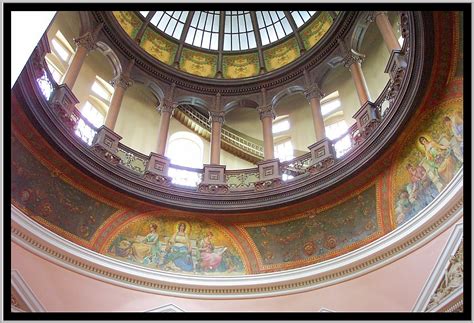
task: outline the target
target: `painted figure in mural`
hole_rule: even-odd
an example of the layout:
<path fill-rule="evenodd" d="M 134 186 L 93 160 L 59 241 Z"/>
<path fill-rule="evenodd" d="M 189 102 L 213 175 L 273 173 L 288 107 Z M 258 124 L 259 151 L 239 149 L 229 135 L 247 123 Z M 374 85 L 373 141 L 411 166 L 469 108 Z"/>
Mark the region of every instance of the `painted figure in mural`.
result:
<path fill-rule="evenodd" d="M 166 254 L 163 260 L 163 267 L 166 269 L 172 269 L 171 262 L 178 268 L 184 271 L 188 272 L 193 271 L 192 251 L 191 246 L 190 240 L 186 232 L 186 224 L 182 222 L 178 224 L 178 230 L 172 237 L 169 241 L 166 250 Z"/>
<path fill-rule="evenodd" d="M 451 153 L 452 152 L 451 148 L 441 145 L 422 136 L 419 138 L 419 142 L 423 145 L 425 151 L 425 155 L 427 163 L 429 169 L 428 173 L 433 181 L 436 185 L 439 191 L 452 179 L 455 173 L 456 167 L 456 162 Z"/>
<path fill-rule="evenodd" d="M 160 253 L 160 246 L 159 237 L 157 231 L 158 226 L 153 222 L 150 226 L 150 233 L 145 236 L 141 236 L 137 235 L 131 245 L 131 255 L 132 259 L 140 263 L 148 264 L 152 262 L 157 263 L 159 259 Z"/>
<path fill-rule="evenodd" d="M 213 271 L 217 269 L 221 265 L 223 254 L 227 248 L 222 248 L 216 251 L 212 241 L 213 234 L 210 230 L 205 237 L 200 241 L 199 251 L 200 253 L 200 269 L 204 271 Z"/>
<path fill-rule="evenodd" d="M 414 214 L 412 206 L 409 199 L 409 193 L 405 189 L 400 192 L 399 198 L 396 204 L 396 210 L 395 208 L 397 219 L 397 221 L 399 224 L 406 221 L 411 218 Z"/>
<path fill-rule="evenodd" d="M 461 162 L 463 162 L 463 120 L 458 116 L 451 117 L 445 116 L 443 120 L 445 125 L 449 132 L 452 137 L 450 141 L 450 146 L 456 158 Z"/>
<path fill-rule="evenodd" d="M 411 182 L 406 186 L 407 191 L 409 195 L 409 200 L 412 206 L 413 210 L 412 210 L 415 214 L 426 206 L 437 196 L 438 192 L 437 188 L 428 176 L 426 171 L 423 166 L 420 165 L 416 167 L 409 163 L 406 168 L 410 175 Z"/>

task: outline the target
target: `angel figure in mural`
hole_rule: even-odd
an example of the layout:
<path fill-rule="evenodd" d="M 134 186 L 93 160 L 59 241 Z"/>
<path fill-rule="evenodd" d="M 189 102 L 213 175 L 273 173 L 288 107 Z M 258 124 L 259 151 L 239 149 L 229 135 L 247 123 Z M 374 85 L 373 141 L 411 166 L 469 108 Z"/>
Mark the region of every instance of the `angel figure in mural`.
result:
<path fill-rule="evenodd" d="M 447 147 L 439 144 L 432 140 L 433 141 L 428 140 L 426 137 L 422 136 L 419 138 L 419 142 L 423 145 L 424 148 L 427 165 L 429 168 L 429 174 L 431 178 L 436 185 L 439 191 L 452 179 L 455 173 L 456 167 L 456 161 L 452 155 L 452 151 L 450 147 Z"/>
<path fill-rule="evenodd" d="M 152 262 L 154 263 L 158 263 L 161 249 L 160 246 L 159 237 L 157 231 L 158 226 L 154 223 L 151 223 L 149 229 L 150 227 L 150 232 L 146 236 L 142 236 L 138 235 L 136 237 L 132 242 L 131 247 L 131 255 L 132 259 L 140 263 L 148 264 Z"/>
<path fill-rule="evenodd" d="M 223 254 L 227 249 L 226 247 L 217 249 L 212 242 L 213 234 L 210 230 L 205 237 L 201 240 L 199 244 L 200 260 L 200 269 L 204 271 L 213 271 L 217 269 L 221 265 Z"/>
<path fill-rule="evenodd" d="M 190 240 L 186 232 L 186 225 L 183 221 L 178 226 L 178 230 L 172 237 L 168 242 L 166 249 L 166 253 L 164 257 L 162 266 L 166 269 L 173 269 L 171 263 L 181 270 L 189 272 L 193 270 L 192 252 Z"/>
<path fill-rule="evenodd" d="M 452 137 L 450 141 L 450 146 L 456 158 L 461 162 L 463 162 L 463 119 L 456 115 L 452 117 L 448 116 L 444 116 L 444 123 L 449 132 Z"/>

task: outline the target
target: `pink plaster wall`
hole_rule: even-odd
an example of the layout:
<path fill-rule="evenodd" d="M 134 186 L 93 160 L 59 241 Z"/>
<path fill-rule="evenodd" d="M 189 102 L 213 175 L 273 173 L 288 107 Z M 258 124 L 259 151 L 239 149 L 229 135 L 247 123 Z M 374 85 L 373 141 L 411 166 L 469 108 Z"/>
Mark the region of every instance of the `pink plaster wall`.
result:
<path fill-rule="evenodd" d="M 71 311 L 75 312 L 86 311 L 90 312 L 99 311 L 146 311 L 171 303 L 186 311 L 305 311 L 319 311 L 322 307 L 334 311 L 411 311 L 420 293 L 447 241 L 454 227 L 454 225 L 431 242 L 410 254 L 384 267 L 360 277 L 334 285 L 307 292 L 277 297 L 237 300 L 207 300 L 189 299 L 157 295 L 133 290 L 106 283 L 78 274 L 38 257 L 12 242 L 12 269 L 17 269 L 45 308 L 49 311 Z"/>

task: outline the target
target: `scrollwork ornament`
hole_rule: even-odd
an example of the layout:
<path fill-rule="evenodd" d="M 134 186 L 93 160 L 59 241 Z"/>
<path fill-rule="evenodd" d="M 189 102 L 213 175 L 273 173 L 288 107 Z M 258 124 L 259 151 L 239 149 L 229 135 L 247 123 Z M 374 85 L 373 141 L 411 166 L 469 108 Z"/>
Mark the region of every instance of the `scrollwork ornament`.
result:
<path fill-rule="evenodd" d="M 133 80 L 128 76 L 122 74 L 118 77 L 110 81 L 111 84 L 114 88 L 119 87 L 126 90 L 128 88 L 133 85 Z"/>
<path fill-rule="evenodd" d="M 273 119 L 275 119 L 275 112 L 272 105 L 270 103 L 269 105 L 261 106 L 257 107 L 257 111 L 259 112 L 261 120 L 266 117 L 270 117 Z"/>
<path fill-rule="evenodd" d="M 362 63 L 363 59 L 359 56 L 353 53 L 348 53 L 343 59 L 344 67 L 349 68 L 355 63 Z"/>
<path fill-rule="evenodd" d="M 79 37 L 73 39 L 77 47 L 82 47 L 86 49 L 88 50 L 86 51 L 91 51 L 97 48 L 97 45 L 92 33 L 88 32 L 87 33 Z"/>
<path fill-rule="evenodd" d="M 209 111 L 209 120 L 211 123 L 216 122 L 223 124 L 225 120 L 225 113 L 221 111 L 217 112 L 213 111 Z"/>

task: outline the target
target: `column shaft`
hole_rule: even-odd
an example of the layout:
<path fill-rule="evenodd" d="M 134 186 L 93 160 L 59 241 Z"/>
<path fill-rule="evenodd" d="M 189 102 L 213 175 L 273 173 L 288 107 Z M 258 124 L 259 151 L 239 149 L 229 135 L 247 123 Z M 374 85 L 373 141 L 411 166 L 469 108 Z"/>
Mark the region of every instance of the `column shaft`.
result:
<path fill-rule="evenodd" d="M 115 86 L 115 90 L 108 110 L 105 122 L 105 126 L 112 130 L 114 130 L 123 98 L 126 89 L 120 86 Z"/>
<path fill-rule="evenodd" d="M 360 62 L 355 61 L 357 62 L 353 62 L 350 66 L 351 75 L 354 82 L 359 99 L 361 105 L 370 100 L 370 96 L 369 92 L 364 75 L 362 71 L 361 65 Z"/>
<path fill-rule="evenodd" d="M 396 37 L 391 24 L 386 13 L 379 13 L 375 15 L 375 20 L 380 32 L 381 33 L 388 50 L 390 54 L 392 50 L 398 50 L 402 49 Z"/>
<path fill-rule="evenodd" d="M 222 124 L 218 121 L 213 121 L 211 124 L 212 129 L 211 130 L 211 150 L 210 163 L 214 165 L 219 165 L 220 163 L 221 141 L 221 134 Z"/>
<path fill-rule="evenodd" d="M 74 56 L 71 63 L 66 71 L 63 83 L 67 85 L 72 90 L 74 85 L 76 81 L 82 66 L 88 53 L 88 49 L 82 46 L 78 46 Z"/>
<path fill-rule="evenodd" d="M 261 118 L 263 129 L 264 152 L 264 160 L 269 160 L 274 159 L 274 146 L 273 141 L 272 124 L 273 118 L 270 116 L 265 116 Z"/>
<path fill-rule="evenodd" d="M 163 109 L 161 112 L 160 126 L 159 127 L 158 140 L 156 152 L 161 155 L 164 156 L 166 148 L 170 121 L 172 111 L 167 109 Z"/>
<path fill-rule="evenodd" d="M 317 97 L 313 96 L 310 101 L 312 114 L 315 133 L 316 137 L 316 141 L 322 140 L 322 139 L 326 138 L 324 120 L 321 112 L 321 108 L 320 99 Z"/>

